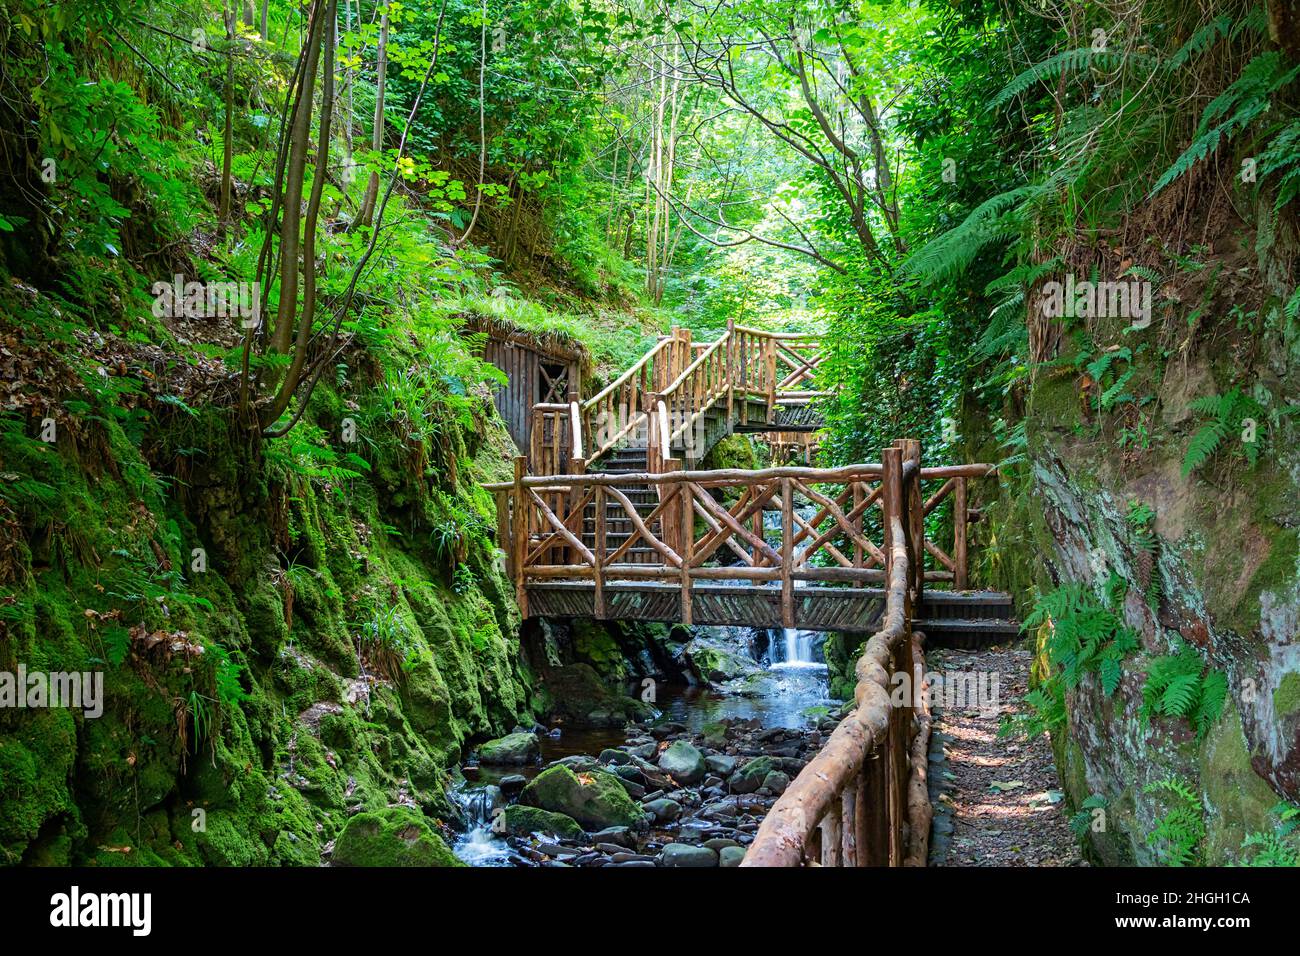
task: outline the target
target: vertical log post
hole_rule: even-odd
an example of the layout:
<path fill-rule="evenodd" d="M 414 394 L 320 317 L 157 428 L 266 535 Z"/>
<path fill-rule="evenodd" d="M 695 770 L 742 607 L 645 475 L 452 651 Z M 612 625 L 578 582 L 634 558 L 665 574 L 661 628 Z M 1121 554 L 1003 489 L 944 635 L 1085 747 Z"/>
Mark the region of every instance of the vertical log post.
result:
<path fill-rule="evenodd" d="M 855 479 L 852 483 L 852 507 L 855 512 L 861 507 L 864 498 L 862 483 Z M 855 541 L 854 548 L 854 569 L 860 569 L 864 567 L 865 552 L 861 545 Z M 860 535 L 865 532 L 865 511 L 854 520 L 855 529 Z M 864 581 L 853 581 L 851 587 L 860 588 L 864 586 Z"/>
<path fill-rule="evenodd" d="M 912 603 L 907 615 L 909 621 L 913 610 L 920 611 L 923 596 L 925 552 L 924 543 L 924 499 L 921 487 L 920 471 L 921 461 L 921 446 L 918 439 L 903 439 L 900 443 L 903 450 L 903 461 L 915 461 L 917 467 L 907 483 L 905 498 L 904 528 L 909 540 L 909 559 L 912 576 Z"/>
<path fill-rule="evenodd" d="M 861 834 L 857 825 L 857 805 L 861 778 L 860 774 L 848 783 L 841 795 L 841 826 L 842 840 L 841 865 L 845 867 L 857 867 L 859 863 L 859 855 L 861 848 Z"/>
<path fill-rule="evenodd" d="M 561 520 L 580 541 L 583 537 L 584 525 L 584 510 L 581 504 L 584 493 L 583 487 L 575 482 L 570 484 L 567 499 L 567 508 Z M 580 457 L 572 457 L 568 463 L 568 473 L 573 476 L 584 475 L 586 462 Z M 579 552 L 571 546 L 562 549 L 568 556 L 564 563 L 576 565 L 584 562 Z"/>
<path fill-rule="evenodd" d="M 692 603 L 692 584 L 690 574 L 694 543 L 694 493 L 691 485 L 684 481 L 678 484 L 678 492 L 680 509 L 679 532 L 680 540 L 677 552 L 681 558 L 680 584 L 681 594 L 681 622 L 688 627 L 693 624 Z"/>
<path fill-rule="evenodd" d="M 513 563 L 516 588 L 516 598 L 522 619 L 528 617 L 526 588 L 525 584 L 527 551 L 530 532 L 530 516 L 533 510 L 525 502 L 525 492 L 522 482 L 526 470 L 527 460 L 525 456 L 516 456 L 514 460 L 513 495 L 514 507 L 513 511 L 514 537 L 513 545 L 514 559 Z"/>
<path fill-rule="evenodd" d="M 863 768 L 864 772 L 856 777 L 853 821 L 856 834 L 856 866 L 861 867 L 873 865 L 874 846 L 875 840 L 871 831 L 878 825 L 880 804 L 875 798 L 873 792 L 879 787 L 874 782 L 878 774 L 872 774 L 869 780 L 866 769 L 880 762 L 871 760 L 871 755 L 867 755 Z"/>
<path fill-rule="evenodd" d="M 776 416 L 776 389 L 777 381 L 776 370 L 777 358 L 776 339 L 768 335 L 765 339 L 766 358 L 767 394 L 766 400 L 767 406 L 766 422 L 774 425 Z"/>
<path fill-rule="evenodd" d="M 656 474 L 663 472 L 664 459 L 670 456 L 670 450 L 661 448 L 660 431 L 658 416 L 660 393 L 656 391 L 642 393 L 642 411 L 645 416 L 647 449 L 647 465 L 649 473 Z"/>
<path fill-rule="evenodd" d="M 894 559 L 893 554 L 893 517 L 901 514 L 901 502 L 903 494 L 901 475 L 902 450 L 896 446 L 882 449 L 881 501 L 884 536 L 885 570 L 886 574 L 885 584 L 888 589 Z"/>
<path fill-rule="evenodd" d="M 789 477 L 780 479 L 781 490 L 782 541 L 781 556 L 782 560 L 781 575 L 781 610 L 783 628 L 795 628 L 795 616 L 792 572 L 793 568 L 793 528 L 794 527 L 792 481 Z"/>
<path fill-rule="evenodd" d="M 967 491 L 967 479 L 959 476 L 955 482 L 953 511 L 954 533 L 954 549 L 953 556 L 955 567 L 953 586 L 955 590 L 965 590 L 968 586 L 967 523 L 968 512 Z"/>
<path fill-rule="evenodd" d="M 595 515 L 593 553 L 595 560 L 594 577 L 594 605 L 596 618 L 603 621 L 607 616 L 607 610 L 604 590 L 605 560 L 607 552 L 607 502 L 605 486 L 597 484 L 594 492 Z"/>
<path fill-rule="evenodd" d="M 727 320 L 726 334 L 727 340 L 725 357 L 724 380 L 727 397 L 727 419 L 729 423 L 734 420 L 735 392 L 736 364 L 736 338 L 734 317 Z"/>

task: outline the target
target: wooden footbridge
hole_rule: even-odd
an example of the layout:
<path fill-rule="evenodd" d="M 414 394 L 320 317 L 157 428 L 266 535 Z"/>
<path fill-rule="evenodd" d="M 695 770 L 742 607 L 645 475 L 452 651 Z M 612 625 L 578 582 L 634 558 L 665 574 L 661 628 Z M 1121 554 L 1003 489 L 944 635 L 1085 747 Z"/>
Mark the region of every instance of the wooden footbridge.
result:
<path fill-rule="evenodd" d="M 969 528 L 980 516 L 970 505 L 970 485 L 993 471 L 986 464 L 925 465 L 919 441 L 901 439 L 882 451 L 880 462 L 832 468 L 778 467 L 755 471 L 695 468 L 721 436 L 738 431 L 793 433 L 817 428 L 813 382 L 822 357 L 816 338 L 730 327 L 717 341 L 697 346 L 679 331 L 663 339 L 623 375 L 588 400 L 535 406 L 529 454 L 516 458 L 513 482 L 488 485 L 497 501 L 498 534 L 523 616 L 636 620 L 853 632 L 870 635 L 857 665 L 856 708 L 773 807 L 745 858 L 744 866 L 925 864 L 930 811 L 925 782 L 929 719 L 922 692 L 924 638 L 969 644 L 1016 633 L 1007 594 L 970 590 Z M 904 675 L 917 697 L 895 691 Z"/>

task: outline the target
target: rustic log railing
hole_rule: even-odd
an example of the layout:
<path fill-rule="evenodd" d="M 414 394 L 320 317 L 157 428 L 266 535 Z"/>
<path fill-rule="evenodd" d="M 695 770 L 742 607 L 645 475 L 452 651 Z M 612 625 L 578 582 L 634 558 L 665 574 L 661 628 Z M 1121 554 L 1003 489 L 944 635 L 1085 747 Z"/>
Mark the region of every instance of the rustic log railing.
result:
<path fill-rule="evenodd" d="M 988 464 L 922 467 L 920 442 L 901 439 L 883 451 L 881 463 L 830 468 L 782 467 L 759 470 L 689 471 L 666 459 L 664 472 L 527 476 L 523 457 L 516 459 L 514 481 L 487 486 L 497 496 L 498 531 L 523 615 L 529 616 L 529 588 L 579 588 L 591 600 L 582 613 L 601 618 L 620 616 L 609 598 L 610 589 L 634 582 L 672 588 L 667 611 L 684 624 L 692 624 L 696 593 L 732 583 L 725 600 L 759 596 L 772 615 L 766 626 L 798 627 L 808 595 L 823 601 L 834 595 L 845 610 L 820 611 L 816 627 L 829 630 L 853 629 L 854 624 L 835 615 L 855 614 L 875 629 L 856 665 L 856 706 L 768 813 L 745 859 L 744 866 L 843 865 L 925 865 L 930 817 L 926 778 L 929 718 L 923 685 L 922 634 L 911 629 L 927 585 L 946 581 L 963 588 L 968 580 L 968 482 L 993 472 Z M 926 518 L 951 499 L 953 542 L 942 547 L 926 535 Z M 883 608 L 864 618 L 862 600 L 845 600 L 883 582 Z M 704 369 L 718 350 L 703 349 L 691 365 Z M 907 675 L 912 693 L 897 694 L 898 675 Z M 764 514 L 779 513 L 779 528 L 766 528 Z M 636 549 L 652 553 L 650 561 L 632 559 Z"/>
<path fill-rule="evenodd" d="M 795 582 L 861 585 L 888 581 L 887 508 L 881 481 L 883 465 L 865 464 L 835 468 L 785 467 L 757 470 L 684 471 L 675 460 L 664 462 L 668 470 L 648 473 L 527 475 L 523 457 L 517 459 L 515 481 L 485 486 L 496 495 L 499 540 L 525 610 L 529 583 L 558 579 L 596 582 L 598 595 L 605 581 L 652 580 L 679 583 L 683 591 L 683 623 L 691 624 L 689 600 L 692 583 L 705 580 L 750 582 L 792 588 Z M 916 467 L 918 502 L 901 516 L 917 555 L 930 555 L 934 567 L 926 568 L 924 558 L 911 558 L 909 568 L 918 594 L 927 583 L 965 588 L 969 580 L 967 487 L 970 480 L 991 473 L 990 465 Z M 949 496 L 954 500 L 951 555 L 926 534 L 924 520 Z M 780 514 L 781 541 L 768 541 L 762 516 Z M 634 549 L 654 551 L 657 561 L 632 561 L 628 555 Z M 927 497 L 921 497 L 924 484 L 940 486 Z M 651 500 L 633 501 L 650 490 Z M 598 596 L 596 616 L 605 616 Z M 624 530 L 610 530 L 616 521 Z"/>
<path fill-rule="evenodd" d="M 675 328 L 614 381 L 587 400 L 564 406 L 555 402 L 534 405 L 528 453 L 530 470 L 536 475 L 571 474 L 623 444 L 640 442 L 652 449 L 654 472 L 677 452 L 696 458 L 695 431 L 706 414 L 725 403 L 727 417 L 743 426 L 762 422 L 775 423 L 779 406 L 804 405 L 827 393 L 810 388 L 824 357 L 818 337 L 810 334 L 772 333 L 729 323 L 722 336 L 708 343 L 694 343 L 689 330 Z"/>
<path fill-rule="evenodd" d="M 801 771 L 767 814 L 741 865 L 746 867 L 803 866 L 925 865 L 928 849 L 930 810 L 926 781 L 929 716 L 920 686 L 922 634 L 912 632 L 913 609 L 920 603 L 920 576 L 916 573 L 920 539 L 910 518 L 923 508 L 918 443 L 901 441 L 883 453 L 883 474 L 880 484 L 886 533 L 885 554 L 887 575 L 886 606 L 880 629 L 869 639 L 856 665 L 855 709 L 841 722 L 817 756 Z M 899 672 L 909 676 L 912 692 L 892 697 Z"/>

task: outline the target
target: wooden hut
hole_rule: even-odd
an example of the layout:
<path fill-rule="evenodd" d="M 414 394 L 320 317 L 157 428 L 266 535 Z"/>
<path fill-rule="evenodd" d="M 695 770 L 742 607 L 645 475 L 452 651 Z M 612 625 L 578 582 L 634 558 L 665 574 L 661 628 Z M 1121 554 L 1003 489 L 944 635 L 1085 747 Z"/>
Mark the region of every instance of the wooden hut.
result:
<path fill-rule="evenodd" d="M 541 404 L 563 404 L 580 399 L 584 370 L 589 363 L 588 353 L 580 343 L 556 336 L 535 333 L 501 321 L 476 317 L 466 326 L 470 331 L 485 336 L 483 358 L 506 374 L 509 383 L 494 393 L 495 404 L 512 438 L 523 453 L 529 454 L 533 425 L 534 406 Z"/>

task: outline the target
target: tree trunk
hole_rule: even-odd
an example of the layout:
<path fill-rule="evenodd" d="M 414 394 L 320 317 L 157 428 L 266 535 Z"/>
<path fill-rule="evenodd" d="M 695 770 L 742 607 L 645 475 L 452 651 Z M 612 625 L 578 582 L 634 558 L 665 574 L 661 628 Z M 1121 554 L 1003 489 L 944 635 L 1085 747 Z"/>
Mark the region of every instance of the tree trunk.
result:
<path fill-rule="evenodd" d="M 390 25 L 388 7 L 385 2 L 382 15 L 377 51 L 377 87 L 371 146 L 374 151 L 381 151 L 383 144 L 384 120 L 384 107 L 387 67 L 387 48 Z M 373 217 L 379 188 L 379 177 L 377 172 L 371 172 L 366 191 L 354 227 L 364 227 L 369 226 Z"/>

